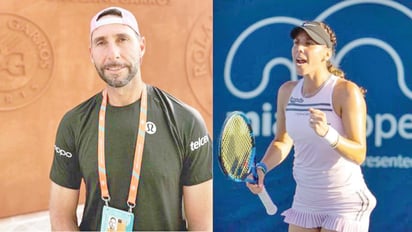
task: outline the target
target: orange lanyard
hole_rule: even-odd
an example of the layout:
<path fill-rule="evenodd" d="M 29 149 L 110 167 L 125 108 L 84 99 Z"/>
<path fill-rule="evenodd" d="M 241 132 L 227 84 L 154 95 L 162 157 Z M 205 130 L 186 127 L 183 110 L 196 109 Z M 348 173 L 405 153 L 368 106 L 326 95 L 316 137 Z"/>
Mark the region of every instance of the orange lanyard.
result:
<path fill-rule="evenodd" d="M 146 86 L 144 83 L 141 96 L 141 102 L 139 120 L 137 139 L 135 150 L 134 158 L 133 171 L 130 184 L 129 193 L 127 203 L 130 212 L 135 207 L 136 203 L 136 199 L 140 176 L 141 167 L 143 152 L 145 136 L 145 128 L 147 117 L 147 95 Z M 105 121 L 107 101 L 107 91 L 105 88 L 102 93 L 103 97 L 100 109 L 99 116 L 98 139 L 98 167 L 99 177 L 101 192 L 101 198 L 105 201 L 107 206 L 110 199 L 109 191 L 107 184 L 107 179 L 105 161 Z"/>

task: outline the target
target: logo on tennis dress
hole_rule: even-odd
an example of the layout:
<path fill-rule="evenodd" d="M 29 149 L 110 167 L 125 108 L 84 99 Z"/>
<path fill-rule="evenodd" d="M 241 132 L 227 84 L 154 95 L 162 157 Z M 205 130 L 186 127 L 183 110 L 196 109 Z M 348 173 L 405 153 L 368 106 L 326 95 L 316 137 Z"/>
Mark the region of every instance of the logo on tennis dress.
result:
<path fill-rule="evenodd" d="M 55 145 L 54 146 L 55 152 L 61 156 L 68 157 L 66 158 L 70 158 L 72 157 L 72 153 L 68 152 L 67 152 L 64 150 L 60 148 Z"/>
<path fill-rule="evenodd" d="M 157 129 L 156 125 L 152 122 L 148 121 L 147 123 L 146 121 L 146 131 L 148 134 L 152 134 L 156 133 Z"/>
<path fill-rule="evenodd" d="M 197 150 L 198 149 L 209 142 L 209 139 L 207 135 L 206 135 L 202 137 L 199 137 L 197 141 L 192 141 L 190 144 L 191 151 Z"/>
<path fill-rule="evenodd" d="M 292 96 L 290 99 L 290 102 L 293 103 L 302 103 L 305 101 L 301 98 L 296 98 Z"/>

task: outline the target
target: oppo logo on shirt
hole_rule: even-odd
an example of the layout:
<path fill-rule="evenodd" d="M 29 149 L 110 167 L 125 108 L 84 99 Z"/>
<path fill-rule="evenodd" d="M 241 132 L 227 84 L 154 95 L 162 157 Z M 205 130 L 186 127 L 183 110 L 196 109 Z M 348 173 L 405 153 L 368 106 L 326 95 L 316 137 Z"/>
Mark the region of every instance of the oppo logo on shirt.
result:
<path fill-rule="evenodd" d="M 190 144 L 191 151 L 197 150 L 198 149 L 209 142 L 208 136 L 206 135 L 202 137 L 199 137 L 197 141 L 192 141 Z"/>
<path fill-rule="evenodd" d="M 61 156 L 68 157 L 66 158 L 70 158 L 72 157 L 72 153 L 64 151 L 64 150 L 60 148 L 55 145 L 54 144 L 54 148 L 55 152 Z"/>

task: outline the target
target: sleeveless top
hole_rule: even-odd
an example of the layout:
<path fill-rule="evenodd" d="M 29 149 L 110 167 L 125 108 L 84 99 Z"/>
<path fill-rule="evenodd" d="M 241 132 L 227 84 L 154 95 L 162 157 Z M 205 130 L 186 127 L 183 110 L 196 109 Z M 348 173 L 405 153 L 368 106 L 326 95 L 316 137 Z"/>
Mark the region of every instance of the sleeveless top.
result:
<path fill-rule="evenodd" d="M 332 95 L 334 87 L 339 77 L 332 75 L 324 84 L 320 91 L 313 96 L 309 97 L 302 96 L 303 79 L 299 80 L 297 84 L 292 91 L 285 113 L 286 117 L 286 128 L 287 132 L 294 141 L 294 152 L 293 175 L 297 185 L 294 201 L 294 208 L 319 210 L 330 209 L 333 204 L 340 204 L 345 202 L 345 195 L 349 196 L 360 189 L 365 187 L 363 176 L 359 165 L 345 158 L 331 148 L 327 141 L 323 138 L 317 135 L 315 131 L 309 126 L 309 108 L 314 108 L 323 111 L 326 115 L 328 124 L 337 130 L 341 136 L 345 136 L 341 119 L 336 113 L 333 108 Z"/>

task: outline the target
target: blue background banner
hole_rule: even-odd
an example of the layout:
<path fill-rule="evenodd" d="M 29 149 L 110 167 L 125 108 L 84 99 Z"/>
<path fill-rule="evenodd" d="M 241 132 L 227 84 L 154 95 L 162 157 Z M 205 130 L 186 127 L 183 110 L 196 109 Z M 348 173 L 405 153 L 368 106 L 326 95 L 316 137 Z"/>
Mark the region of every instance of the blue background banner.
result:
<path fill-rule="evenodd" d="M 316 20 L 325 21 L 336 33 L 338 41 L 334 62 L 344 70 L 348 78 L 367 90 L 366 99 L 368 111 L 367 124 L 367 139 L 368 147 L 367 158 L 362 167 L 366 183 L 379 202 L 371 216 L 370 231 L 412 231 L 412 112 L 412 27 L 412 1 L 357 0 L 339 1 L 312 1 L 290 0 L 286 1 L 260 0 L 228 0 L 226 1 L 214 1 L 214 127 L 214 151 L 217 155 L 217 143 L 222 124 L 228 112 L 239 110 L 246 112 L 251 119 L 256 136 L 257 148 L 257 160 L 261 159 L 268 145 L 274 137 L 276 118 L 276 98 L 278 87 L 287 80 L 298 80 L 291 57 L 292 41 L 289 36 L 290 30 L 304 20 Z M 290 207 L 292 203 L 295 185 L 292 175 L 293 153 L 283 163 L 267 175 L 265 184 L 270 195 L 279 208 L 279 212 L 273 216 L 267 215 L 257 196 L 251 194 L 244 184 L 231 182 L 222 174 L 215 154 L 214 165 L 214 231 L 287 231 L 287 225 L 279 214 Z"/>

